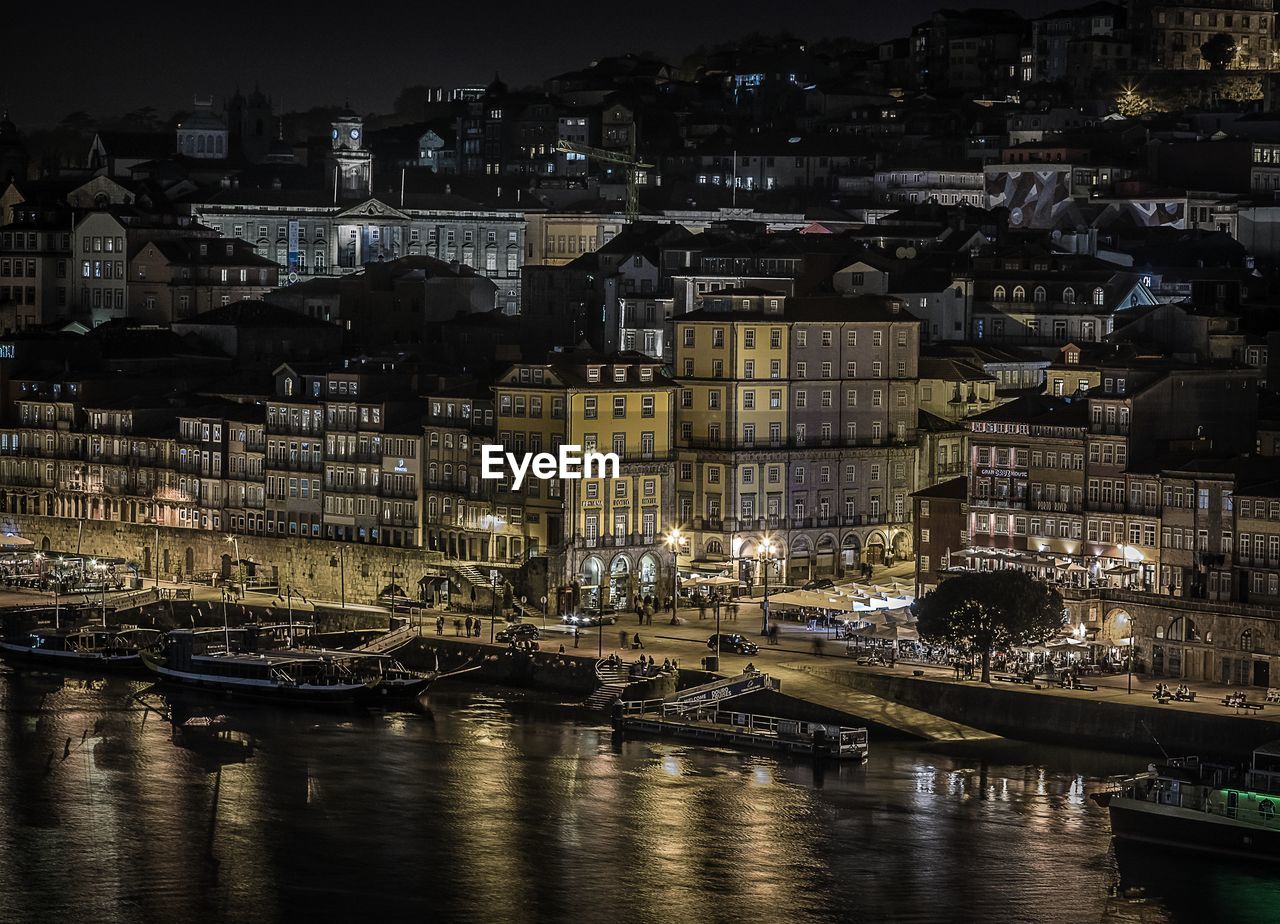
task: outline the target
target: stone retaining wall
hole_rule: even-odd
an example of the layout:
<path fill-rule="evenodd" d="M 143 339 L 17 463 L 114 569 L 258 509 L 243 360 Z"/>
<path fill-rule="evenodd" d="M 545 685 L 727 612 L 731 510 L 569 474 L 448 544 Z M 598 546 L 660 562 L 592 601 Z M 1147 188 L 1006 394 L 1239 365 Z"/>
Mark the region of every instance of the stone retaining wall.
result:
<path fill-rule="evenodd" d="M 1222 714 L 1209 714 L 1153 704 L 1148 694 L 1133 694 L 1133 703 L 1097 701 L 1082 694 L 1079 698 L 968 684 L 959 684 L 918 677 L 863 671 L 847 668 L 811 668 L 816 676 L 954 721 L 1014 739 L 1104 748 L 1159 758 L 1161 745 L 1170 756 L 1194 755 L 1239 760 L 1247 758 L 1254 747 L 1280 737 L 1280 722 L 1238 717 L 1224 709 Z"/>

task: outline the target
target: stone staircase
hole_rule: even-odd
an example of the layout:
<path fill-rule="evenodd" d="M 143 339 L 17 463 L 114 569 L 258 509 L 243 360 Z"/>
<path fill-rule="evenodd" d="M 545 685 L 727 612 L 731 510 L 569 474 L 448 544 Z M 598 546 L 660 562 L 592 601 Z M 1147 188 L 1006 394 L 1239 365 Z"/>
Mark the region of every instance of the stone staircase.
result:
<path fill-rule="evenodd" d="M 601 685 L 587 698 L 584 704 L 589 708 L 602 711 L 607 710 L 623 695 L 630 681 L 630 667 L 629 663 L 615 664 L 603 659 L 596 663 L 595 674 Z"/>

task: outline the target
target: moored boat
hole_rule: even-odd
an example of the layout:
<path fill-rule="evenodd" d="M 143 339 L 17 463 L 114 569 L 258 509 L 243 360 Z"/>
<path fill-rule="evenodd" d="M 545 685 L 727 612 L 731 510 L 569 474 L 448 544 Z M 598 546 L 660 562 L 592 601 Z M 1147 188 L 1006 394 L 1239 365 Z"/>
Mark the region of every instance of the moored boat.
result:
<path fill-rule="evenodd" d="M 395 701 L 408 701 L 420 696 L 435 678 L 435 674 L 415 674 L 389 657 L 334 650 L 299 648 L 260 648 L 257 627 L 247 626 L 238 629 L 174 630 L 166 635 L 161 650 L 146 653 L 145 661 L 161 681 L 240 698 L 321 705 L 338 704 L 378 705 Z"/>
<path fill-rule="evenodd" d="M 1147 771 L 1121 781 L 1117 790 L 1095 794 L 1094 800 L 1108 809 L 1115 838 L 1184 850 L 1280 862 L 1280 748 L 1280 741 L 1255 749 L 1250 768 L 1237 777 L 1209 771 L 1193 759 L 1149 766 Z"/>
<path fill-rule="evenodd" d="M 38 664 L 96 672 L 143 671 L 141 652 L 157 644 L 161 636 L 160 631 L 138 628 L 111 629 L 102 627 L 78 628 L 38 628 L 0 640 L 0 652 L 7 658 Z"/>

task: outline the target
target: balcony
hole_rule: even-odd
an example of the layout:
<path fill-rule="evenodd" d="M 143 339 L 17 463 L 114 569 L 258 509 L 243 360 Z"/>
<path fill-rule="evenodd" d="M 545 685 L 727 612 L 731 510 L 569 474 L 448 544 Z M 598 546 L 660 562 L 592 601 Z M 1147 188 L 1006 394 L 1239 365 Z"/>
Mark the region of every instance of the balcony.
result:
<path fill-rule="evenodd" d="M 286 457 L 274 456 L 269 456 L 265 461 L 266 470 L 277 471 L 298 472 L 319 473 L 323 471 L 324 465 L 323 460 L 315 459 L 306 461 L 296 460 L 291 460 Z"/>
<path fill-rule="evenodd" d="M 1004 509 L 1026 509 L 1028 505 L 1024 498 L 1001 497 L 980 497 L 969 500 L 969 506 L 977 508 Z"/>
<path fill-rule="evenodd" d="M 1027 502 L 1027 509 L 1040 512 L 1070 513 L 1077 514 L 1081 512 L 1081 504 L 1066 501 L 1039 499 L 1032 499 Z"/>

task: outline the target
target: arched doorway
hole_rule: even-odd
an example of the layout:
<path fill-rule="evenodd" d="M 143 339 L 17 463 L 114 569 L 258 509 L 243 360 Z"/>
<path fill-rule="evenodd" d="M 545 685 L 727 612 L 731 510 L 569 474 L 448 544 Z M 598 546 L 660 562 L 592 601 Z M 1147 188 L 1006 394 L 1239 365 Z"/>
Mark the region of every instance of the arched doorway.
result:
<path fill-rule="evenodd" d="M 582 607 L 594 609 L 599 607 L 601 598 L 602 564 L 599 558 L 591 556 L 583 561 L 579 573 L 579 583 L 581 596 L 579 602 Z"/>
<path fill-rule="evenodd" d="M 232 559 L 231 555 L 225 553 L 221 555 L 220 566 L 220 577 L 225 580 L 230 579 L 232 572 Z"/>
<path fill-rule="evenodd" d="M 632 572 L 630 559 L 623 553 L 619 553 L 613 560 L 610 567 L 609 598 L 609 604 L 616 610 L 625 610 L 631 606 L 633 589 L 631 585 Z"/>
<path fill-rule="evenodd" d="M 171 563 L 170 552 L 167 548 L 163 550 L 162 558 L 163 566 L 163 572 L 167 577 L 171 572 Z"/>
<path fill-rule="evenodd" d="M 878 566 L 884 565 L 886 554 L 886 541 L 883 533 L 876 531 L 870 534 L 866 543 L 864 560 L 871 565 Z"/>
<path fill-rule="evenodd" d="M 639 576 L 639 593 L 641 597 L 648 596 L 659 597 L 658 581 L 659 571 L 658 563 L 653 553 L 645 553 L 640 560 L 638 572 Z"/>
<path fill-rule="evenodd" d="M 841 560 L 842 568 L 847 571 L 857 569 L 861 562 L 861 544 L 857 534 L 851 532 L 844 536 L 841 543 Z"/>
<path fill-rule="evenodd" d="M 144 574 L 151 575 L 151 550 L 149 546 L 144 546 L 142 550 L 142 570 Z"/>
<path fill-rule="evenodd" d="M 800 536 L 793 541 L 788 561 L 788 572 L 789 580 L 795 584 L 802 583 L 810 579 L 812 563 L 812 548 L 808 537 Z"/>
<path fill-rule="evenodd" d="M 48 536 L 44 536 L 41 540 L 41 548 L 42 552 L 49 552 L 51 549 L 51 541 Z"/>
<path fill-rule="evenodd" d="M 892 555 L 895 561 L 901 561 L 906 560 L 909 556 L 909 534 L 905 531 L 898 531 L 892 537 L 890 546 Z"/>
<path fill-rule="evenodd" d="M 1125 663 L 1131 649 L 1134 627 L 1131 615 L 1124 608 L 1114 608 L 1107 613 L 1096 637 L 1095 644 L 1100 650 L 1100 656 L 1113 664 L 1121 665 Z"/>
<path fill-rule="evenodd" d="M 192 547 L 186 547 L 185 554 L 185 575 L 188 580 L 194 572 L 194 552 Z"/>
<path fill-rule="evenodd" d="M 824 534 L 817 539 L 816 549 L 814 577 L 831 577 L 835 575 L 836 548 L 836 541 L 834 536 L 830 534 Z"/>

